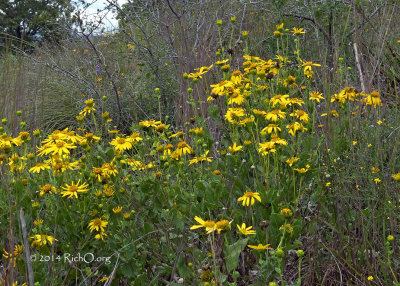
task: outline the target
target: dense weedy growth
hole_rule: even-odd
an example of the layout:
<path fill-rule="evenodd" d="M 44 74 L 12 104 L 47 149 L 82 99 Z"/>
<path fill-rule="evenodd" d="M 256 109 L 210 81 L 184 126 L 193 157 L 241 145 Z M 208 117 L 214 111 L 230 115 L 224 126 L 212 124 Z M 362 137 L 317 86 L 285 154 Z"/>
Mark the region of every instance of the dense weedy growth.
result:
<path fill-rule="evenodd" d="M 362 285 L 400 285 L 399 221 L 400 217 L 399 117 L 397 95 L 383 96 L 378 88 L 368 91 L 350 86 L 352 71 L 339 57 L 334 72 L 338 89 L 321 87 L 319 79 L 326 65 L 308 60 L 302 47 L 306 29 L 280 23 L 274 26 L 275 55 L 269 59 L 250 54 L 252 31 L 241 31 L 241 51 L 232 51 L 233 45 L 224 46 L 221 33 L 228 25 L 232 30 L 232 40 L 237 19 L 231 16 L 229 25 L 221 20 L 216 22 L 220 45 L 216 52 L 217 60 L 179 75 L 187 88 L 183 91 L 190 117 L 182 126 L 170 120 L 173 113 L 165 110 L 169 103 L 164 102 L 165 87 L 152 90 L 151 119 L 124 113 L 130 101 L 119 93 L 120 83 L 108 72 L 113 68 L 105 64 L 102 78 L 96 70 L 94 90 L 108 81 L 115 94 L 104 91 L 82 94 L 81 102 L 69 102 L 71 107 L 60 120 L 50 118 L 44 129 L 24 121 L 24 112 L 16 111 L 14 125 L 5 117 L 1 120 L 0 139 L 0 285 L 27 285 L 33 281 L 39 285 Z M 133 45 L 126 47 L 106 38 L 123 53 L 135 50 Z M 87 50 L 72 53 L 86 55 Z"/>

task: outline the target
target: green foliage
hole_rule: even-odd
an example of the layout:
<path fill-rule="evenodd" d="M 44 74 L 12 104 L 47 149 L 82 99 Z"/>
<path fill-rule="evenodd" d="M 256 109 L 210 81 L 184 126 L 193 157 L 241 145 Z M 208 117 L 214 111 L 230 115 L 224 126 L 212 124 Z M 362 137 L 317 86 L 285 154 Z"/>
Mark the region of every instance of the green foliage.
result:
<path fill-rule="evenodd" d="M 71 19 L 71 15 L 75 8 L 71 3 L 71 1 L 65 0 L 44 1 L 32 0 L 19 0 L 17 1 L 2 1 L 0 4 L 0 27 L 1 32 L 14 36 L 19 40 L 30 41 L 36 36 L 48 40 L 55 40 L 61 37 L 60 27 L 64 24 L 69 23 Z"/>

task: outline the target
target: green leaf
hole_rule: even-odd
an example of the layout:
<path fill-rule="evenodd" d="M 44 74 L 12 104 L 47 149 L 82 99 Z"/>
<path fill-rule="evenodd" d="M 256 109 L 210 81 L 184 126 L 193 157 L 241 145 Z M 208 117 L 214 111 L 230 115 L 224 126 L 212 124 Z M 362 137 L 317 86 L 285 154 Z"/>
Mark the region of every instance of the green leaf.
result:
<path fill-rule="evenodd" d="M 239 262 L 238 260 L 239 258 L 240 253 L 244 248 L 247 244 L 249 238 L 245 238 L 245 239 L 240 240 L 233 244 L 228 246 L 226 249 L 226 262 L 227 272 L 230 273 L 235 270 Z"/>
<path fill-rule="evenodd" d="M 144 222 L 144 228 L 145 234 L 149 233 L 149 232 L 153 231 L 153 226 L 150 224 L 146 222 L 145 224 Z"/>
<path fill-rule="evenodd" d="M 127 265 L 124 265 L 120 268 L 122 273 L 126 278 L 133 277 L 135 275 L 130 266 L 126 264 Z M 138 279 L 140 277 L 139 275 Z M 139 283 L 138 285 L 140 285 Z"/>
<path fill-rule="evenodd" d="M 142 274 L 138 276 L 137 277 L 134 282 L 133 285 L 136 286 L 148 285 L 148 277 L 147 279 L 146 274 Z"/>
<path fill-rule="evenodd" d="M 280 227 L 283 223 L 284 225 L 285 220 L 283 216 L 283 215 L 276 213 L 272 213 L 274 214 L 271 214 L 270 218 L 271 224 L 275 227 Z"/>

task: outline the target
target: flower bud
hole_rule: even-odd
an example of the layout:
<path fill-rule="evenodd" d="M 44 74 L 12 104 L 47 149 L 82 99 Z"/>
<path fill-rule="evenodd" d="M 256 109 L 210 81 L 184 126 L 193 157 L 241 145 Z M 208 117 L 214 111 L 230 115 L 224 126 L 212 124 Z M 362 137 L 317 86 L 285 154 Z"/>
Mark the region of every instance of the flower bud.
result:
<path fill-rule="evenodd" d="M 277 257 L 282 258 L 284 256 L 284 252 L 283 249 L 279 248 L 277 250 L 276 248 L 275 254 Z"/>
<path fill-rule="evenodd" d="M 223 65 L 221 68 L 223 72 L 228 72 L 230 69 L 230 65 Z"/>
<path fill-rule="evenodd" d="M 304 256 L 304 251 L 302 250 L 298 250 L 297 252 L 297 256 L 300 258 Z"/>

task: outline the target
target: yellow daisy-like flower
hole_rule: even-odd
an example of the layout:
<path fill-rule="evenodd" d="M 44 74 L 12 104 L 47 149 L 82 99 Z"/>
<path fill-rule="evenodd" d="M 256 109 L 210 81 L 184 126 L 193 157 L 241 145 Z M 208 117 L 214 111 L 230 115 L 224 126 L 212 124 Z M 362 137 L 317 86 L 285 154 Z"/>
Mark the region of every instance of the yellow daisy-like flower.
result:
<path fill-rule="evenodd" d="M 68 198 L 75 196 L 75 198 L 78 198 L 78 192 L 81 193 L 85 193 L 89 191 L 89 189 L 87 189 L 88 185 L 87 183 L 83 183 L 80 185 L 79 186 L 80 181 L 80 179 L 75 185 L 73 181 L 71 185 L 66 184 L 66 187 L 61 187 L 66 191 L 64 191 L 61 192 L 63 198 L 64 197 L 68 196 Z"/>
<path fill-rule="evenodd" d="M 94 230 L 104 232 L 104 228 L 108 225 L 108 223 L 107 221 L 102 219 L 103 218 L 94 218 L 96 219 L 92 219 L 88 225 L 88 227 L 90 230 L 90 232 L 93 232 Z"/>
<path fill-rule="evenodd" d="M 364 99 L 364 101 L 367 105 L 371 105 L 375 108 L 381 104 L 380 96 L 378 91 L 372 91 L 370 95 L 366 95 L 368 96 Z"/>
<path fill-rule="evenodd" d="M 143 140 L 144 139 L 140 137 L 140 133 L 138 132 L 134 132 L 136 133 L 132 133 L 129 137 L 129 141 L 133 143 L 136 143 Z"/>
<path fill-rule="evenodd" d="M 241 226 L 237 225 L 238 230 L 244 235 L 251 235 L 256 234 L 256 231 L 251 229 L 253 228 L 252 226 L 246 227 L 246 224 L 244 223 L 243 222 Z"/>
<path fill-rule="evenodd" d="M 284 112 L 280 110 L 272 110 L 271 112 L 267 113 L 267 116 L 266 114 L 265 119 L 269 120 L 274 121 L 274 122 L 278 120 L 278 118 L 285 118 L 285 116 L 286 116 Z"/>
<path fill-rule="evenodd" d="M 310 95 L 309 99 L 314 101 L 314 100 L 318 102 L 320 102 L 321 99 L 324 99 L 324 97 L 322 97 L 322 93 L 318 92 L 311 92 Z"/>
<path fill-rule="evenodd" d="M 194 219 L 200 224 L 198 225 L 194 225 L 190 228 L 191 230 L 200 228 L 204 227 L 205 228 L 207 233 L 209 233 L 213 232 L 216 228 L 216 223 L 213 221 L 209 220 L 205 221 L 199 217 L 197 216 L 196 215 Z"/>
<path fill-rule="evenodd" d="M 86 135 L 85 133 L 85 138 L 87 143 L 94 143 L 100 141 L 101 139 L 100 137 L 96 136 L 92 133 L 87 133 Z"/>
<path fill-rule="evenodd" d="M 224 117 L 231 123 L 234 124 L 238 124 L 242 118 L 243 117 L 245 116 L 245 112 L 243 108 L 228 108 L 228 109 Z"/>
<path fill-rule="evenodd" d="M 243 103 L 245 99 L 244 98 L 242 94 L 240 94 L 240 91 L 236 89 L 235 90 L 227 95 L 229 99 L 228 104 L 229 105 L 235 104 L 240 105 Z"/>
<path fill-rule="evenodd" d="M 3 257 L 10 260 L 13 260 L 13 266 L 16 267 L 17 260 L 20 261 L 21 261 L 21 255 L 23 251 L 24 247 L 23 245 L 15 245 L 14 247 L 14 251 L 9 253 L 3 247 Z M 14 283 L 13 286 L 16 285 L 14 281 Z M 22 284 L 26 286 L 26 283 Z M 1 282 L 0 280 L 0 285 L 2 285 Z"/>
<path fill-rule="evenodd" d="M 272 132 L 276 134 L 277 133 L 281 131 L 281 129 L 278 125 L 274 124 L 270 124 L 266 127 L 264 128 L 259 132 L 262 134 L 271 134 Z"/>
<path fill-rule="evenodd" d="M 207 157 L 207 156 L 209 152 L 209 151 L 210 150 L 206 151 L 203 155 L 198 157 L 194 157 L 193 159 L 189 161 L 189 165 L 196 163 L 205 161 L 208 162 L 212 162 L 212 160 L 210 160 L 214 157 Z"/>
<path fill-rule="evenodd" d="M 382 181 L 378 178 L 375 178 L 374 181 L 377 185 L 379 183 Z"/>
<path fill-rule="evenodd" d="M 180 131 L 178 131 L 178 132 L 173 134 L 168 137 L 170 138 L 179 137 L 183 137 L 184 136 L 184 132 Z"/>
<path fill-rule="evenodd" d="M 77 147 L 73 145 L 72 145 L 61 140 L 53 144 L 48 145 L 49 147 L 45 149 L 46 151 L 45 153 L 49 154 L 52 153 L 52 155 L 56 155 L 57 154 L 61 156 L 64 154 L 70 154 L 70 149 L 73 149 Z"/>
<path fill-rule="evenodd" d="M 280 214 L 286 217 L 291 217 L 292 215 L 292 211 L 288 208 L 283 208 L 280 213 L 282 213 Z"/>
<path fill-rule="evenodd" d="M 303 28 L 297 28 L 293 27 L 292 34 L 293 32 L 293 35 L 305 34 L 305 32 Z"/>
<path fill-rule="evenodd" d="M 270 99 L 270 103 L 271 102 L 273 107 L 274 107 L 278 104 L 282 106 L 282 107 L 286 107 L 289 102 L 289 96 L 288 94 L 282 95 L 283 94 L 278 94 L 274 96 Z"/>
<path fill-rule="evenodd" d="M 97 110 L 94 107 L 95 104 L 94 104 L 92 99 L 91 99 L 91 104 L 84 107 L 84 109 L 78 114 L 85 117 L 88 114 L 92 114 L 90 113 Z M 86 101 L 85 102 L 85 103 L 89 101 L 90 101 L 90 100 Z"/>
<path fill-rule="evenodd" d="M 306 165 L 306 167 L 304 168 L 295 168 L 293 169 L 299 173 L 303 174 L 307 172 L 309 170 L 310 166 L 311 165 Z"/>
<path fill-rule="evenodd" d="M 219 235 L 222 232 L 220 231 L 231 229 L 231 225 L 232 221 L 225 220 L 221 220 L 217 222 L 216 221 L 215 227 L 215 231 L 216 229 Z"/>
<path fill-rule="evenodd" d="M 188 131 L 197 135 L 199 135 L 203 133 L 203 127 L 195 127 L 197 128 L 190 129 L 190 131 Z"/>
<path fill-rule="evenodd" d="M 301 110 L 296 110 L 296 111 L 290 114 L 290 116 L 292 116 L 297 118 L 301 120 L 305 123 L 308 123 L 309 119 L 309 117 L 307 113 L 305 111 Z"/>
<path fill-rule="evenodd" d="M 40 226 L 39 225 L 43 224 L 44 220 L 43 222 L 43 219 L 37 219 L 34 221 L 34 225 L 36 226 Z"/>
<path fill-rule="evenodd" d="M 55 192 L 56 192 L 56 188 L 50 184 L 47 184 L 43 186 L 40 189 L 40 196 L 42 196 L 46 194 L 51 194 Z"/>
<path fill-rule="evenodd" d="M 263 244 L 260 244 L 256 245 L 246 245 L 250 248 L 257 250 L 266 250 L 273 249 L 270 246 L 270 244 L 262 245 Z"/>
<path fill-rule="evenodd" d="M 224 80 L 224 81 L 219 82 L 218 84 L 210 85 L 210 87 L 214 88 L 211 90 L 211 94 L 220 95 L 220 96 L 224 95 L 226 90 L 234 88 L 234 84 L 233 82 Z"/>
<path fill-rule="evenodd" d="M 289 165 L 291 168 L 293 164 L 299 160 L 300 159 L 296 157 L 292 157 L 288 159 L 285 161 L 288 165 L 289 163 Z"/>
<path fill-rule="evenodd" d="M 202 74 L 203 75 L 209 71 L 213 66 L 213 64 L 209 66 L 204 66 L 200 68 L 194 69 L 197 70 L 199 71 L 197 72 L 188 74 L 188 78 L 202 78 Z"/>
<path fill-rule="evenodd" d="M 161 121 L 151 120 L 147 121 L 140 121 L 139 124 L 140 127 L 157 127 L 157 125 L 161 124 Z"/>
<path fill-rule="evenodd" d="M 179 142 L 176 151 L 175 149 L 176 154 L 180 157 L 183 153 L 183 155 L 187 154 L 191 154 L 193 153 L 193 149 L 184 141 L 180 141 L 182 142 Z"/>
<path fill-rule="evenodd" d="M 233 146 L 229 146 L 228 148 L 229 152 L 234 153 L 239 151 L 243 149 L 243 146 L 237 146 L 236 142 L 235 144 L 234 142 Z"/>
<path fill-rule="evenodd" d="M 304 66 L 304 72 L 306 73 L 307 71 L 311 71 L 313 65 L 314 66 L 319 67 L 322 65 L 314 63 L 310 61 L 304 62 L 303 60 L 302 62 L 302 66 Z"/>
<path fill-rule="evenodd" d="M 261 198 L 258 192 L 256 192 L 246 191 L 242 197 L 238 198 L 239 203 L 241 201 L 242 201 L 242 205 L 245 206 L 254 205 L 255 201 L 255 199 L 261 202 Z"/>
<path fill-rule="evenodd" d="M 121 151 L 129 150 L 132 148 L 132 144 L 130 139 L 128 138 L 121 137 L 117 136 L 117 137 L 109 143 L 112 145 L 113 145 L 115 150 L 118 151 L 123 152 Z"/>
<path fill-rule="evenodd" d="M 295 136 L 297 131 L 301 131 L 302 132 L 307 130 L 307 128 L 306 128 L 301 124 L 303 123 L 295 122 L 293 123 L 292 123 L 286 126 L 287 129 L 289 129 L 288 133 L 292 135 L 293 136 Z"/>
<path fill-rule="evenodd" d="M 43 170 L 50 169 L 52 168 L 48 165 L 41 162 L 37 162 L 35 166 L 29 169 L 29 172 L 34 173 L 39 173 Z"/>
<path fill-rule="evenodd" d="M 29 238 L 32 239 L 33 239 L 32 246 L 33 247 L 39 248 L 42 246 L 47 244 L 48 243 L 52 245 L 54 242 L 55 241 L 59 241 L 53 237 L 48 235 L 38 234 L 31 237 Z"/>
<path fill-rule="evenodd" d="M 118 206 L 112 209 L 115 214 L 117 214 L 121 212 L 123 208 L 122 206 Z"/>
<path fill-rule="evenodd" d="M 215 64 L 220 65 L 222 65 L 228 62 L 229 60 L 230 59 L 226 59 L 224 60 L 223 60 L 215 62 Z"/>
<path fill-rule="evenodd" d="M 393 174 L 392 177 L 394 180 L 399 181 L 400 181 L 400 171 L 399 173 Z"/>

